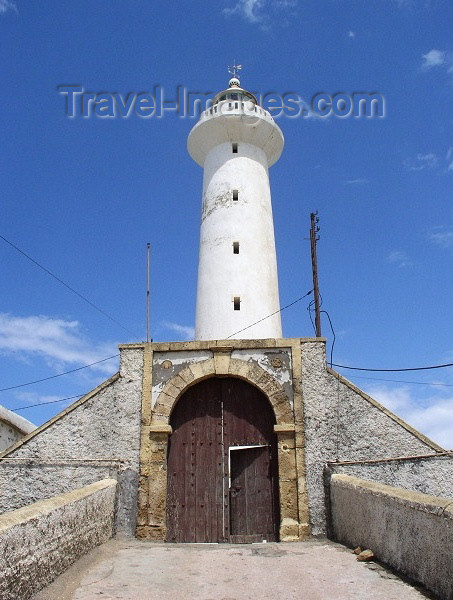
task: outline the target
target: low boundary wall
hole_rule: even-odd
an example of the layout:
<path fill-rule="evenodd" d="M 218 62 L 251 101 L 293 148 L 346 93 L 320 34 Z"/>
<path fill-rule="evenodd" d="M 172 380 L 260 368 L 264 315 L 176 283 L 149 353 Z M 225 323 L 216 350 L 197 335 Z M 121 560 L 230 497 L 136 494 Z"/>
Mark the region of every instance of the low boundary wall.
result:
<path fill-rule="evenodd" d="M 114 532 L 115 499 L 117 482 L 112 479 L 105 479 L 79 489 L 28 505 L 22 508 L 0 515 L 0 596 L 4 600 L 26 600 L 51 582 L 74 562 L 93 548 L 111 538 Z"/>
<path fill-rule="evenodd" d="M 330 479 L 331 533 L 337 541 L 351 547 L 370 548 L 378 559 L 425 586 L 445 600 L 451 600 L 453 596 L 453 579 L 451 575 L 451 558 L 453 554 L 453 500 L 424 494 L 365 480 L 342 474 L 334 474 Z"/>
<path fill-rule="evenodd" d="M 117 534 L 125 536 L 133 536 L 135 531 L 137 500 L 138 474 L 129 468 L 125 468 L 123 461 L 119 460 L 36 459 L 12 458 L 7 457 L 0 460 L 0 514 L 27 506 L 33 503 L 58 495 L 73 491 L 104 479 L 114 479 L 118 481 L 115 524 Z"/>
<path fill-rule="evenodd" d="M 332 462 L 328 462 L 325 470 L 328 479 L 332 474 L 343 474 L 417 492 L 430 495 L 453 499 L 453 451 L 446 451 L 438 454 L 379 458 L 381 459 Z"/>

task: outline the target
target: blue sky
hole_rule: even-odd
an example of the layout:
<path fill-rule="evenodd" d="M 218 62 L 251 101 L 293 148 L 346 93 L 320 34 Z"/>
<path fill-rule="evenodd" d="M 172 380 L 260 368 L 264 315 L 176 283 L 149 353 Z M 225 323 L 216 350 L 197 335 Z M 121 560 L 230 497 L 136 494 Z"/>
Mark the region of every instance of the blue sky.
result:
<path fill-rule="evenodd" d="M 323 308 L 328 311 L 336 333 L 333 363 L 370 368 L 401 368 L 452 363 L 453 151 L 452 117 L 453 73 L 453 5 L 450 0 L 239 0 L 159 2 L 141 0 L 49 1 L 0 0 L 1 235 L 102 310 L 98 311 L 0 238 L 0 385 L 2 389 L 55 375 L 117 354 L 117 344 L 145 339 L 146 243 L 152 243 L 152 337 L 156 342 L 191 338 L 194 319 L 202 170 L 187 156 L 186 137 L 196 120 L 167 111 L 163 117 L 68 117 L 58 86 L 79 84 L 86 92 L 132 94 L 162 89 L 167 100 L 175 100 L 178 85 L 191 92 L 212 93 L 227 87 L 227 64 L 242 63 L 241 85 L 260 94 L 295 92 L 308 103 L 318 93 L 379 92 L 385 99 L 385 118 L 278 118 L 286 140 L 282 157 L 270 171 L 282 307 L 312 288 L 308 236 L 311 211 L 319 211 L 321 229 L 318 253 Z M 340 372 L 439 443 L 453 448 L 453 367 L 438 370 L 401 373 Z M 82 395 L 118 370 L 117 358 L 59 378 L 0 392 L 0 403 L 11 409 Z M 313 333 L 305 300 L 282 312 L 285 337 L 310 337 Z M 39 425 L 69 404 L 68 400 L 18 412 Z M 331 348 L 332 334 L 324 314 L 323 329 Z"/>

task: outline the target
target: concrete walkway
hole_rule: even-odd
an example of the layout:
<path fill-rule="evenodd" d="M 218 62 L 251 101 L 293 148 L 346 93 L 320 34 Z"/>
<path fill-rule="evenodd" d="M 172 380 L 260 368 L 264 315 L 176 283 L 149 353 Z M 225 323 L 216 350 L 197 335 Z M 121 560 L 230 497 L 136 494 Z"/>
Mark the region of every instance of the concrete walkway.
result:
<path fill-rule="evenodd" d="M 326 540 L 312 540 L 307 542 L 279 544 L 275 543 L 244 545 L 191 544 L 185 545 L 142 542 L 138 540 L 112 540 L 81 559 L 47 588 L 34 596 L 34 600 L 89 600 L 93 599 L 164 600 L 277 600 L 420 600 L 429 596 L 409 585 L 376 563 L 360 563 L 349 549 Z"/>

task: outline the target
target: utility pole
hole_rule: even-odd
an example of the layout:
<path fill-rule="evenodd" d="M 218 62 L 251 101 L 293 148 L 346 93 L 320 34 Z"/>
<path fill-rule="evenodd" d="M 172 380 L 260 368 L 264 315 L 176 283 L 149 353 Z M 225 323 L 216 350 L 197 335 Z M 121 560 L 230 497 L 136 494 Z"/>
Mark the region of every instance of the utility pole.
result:
<path fill-rule="evenodd" d="M 148 344 L 150 341 L 150 243 L 147 243 L 147 280 L 146 303 L 146 340 Z"/>
<path fill-rule="evenodd" d="M 311 227 L 310 232 L 311 252 L 312 268 L 313 280 L 313 286 L 315 309 L 315 325 L 316 337 L 321 337 L 320 301 L 319 296 L 318 272 L 317 261 L 316 244 L 319 239 L 318 233 L 321 228 L 317 225 L 320 219 L 317 217 L 318 211 L 311 213 Z"/>

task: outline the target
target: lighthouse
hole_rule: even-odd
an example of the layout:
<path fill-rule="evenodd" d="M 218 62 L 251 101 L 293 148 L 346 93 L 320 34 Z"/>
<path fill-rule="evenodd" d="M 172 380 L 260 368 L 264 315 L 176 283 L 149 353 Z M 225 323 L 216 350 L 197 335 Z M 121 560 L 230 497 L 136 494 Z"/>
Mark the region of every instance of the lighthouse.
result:
<path fill-rule="evenodd" d="M 188 151 L 193 160 L 203 168 L 203 185 L 197 291 L 195 333 L 195 340 L 282 338 L 279 298 L 277 266 L 271 197 L 268 169 L 279 159 L 284 145 L 283 134 L 268 111 L 259 105 L 255 96 L 241 87 L 235 69 L 227 89 L 217 94 L 209 108 L 204 111 L 188 136 Z"/>

